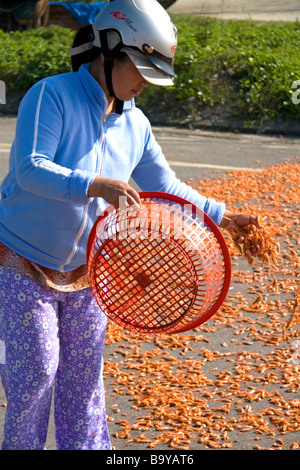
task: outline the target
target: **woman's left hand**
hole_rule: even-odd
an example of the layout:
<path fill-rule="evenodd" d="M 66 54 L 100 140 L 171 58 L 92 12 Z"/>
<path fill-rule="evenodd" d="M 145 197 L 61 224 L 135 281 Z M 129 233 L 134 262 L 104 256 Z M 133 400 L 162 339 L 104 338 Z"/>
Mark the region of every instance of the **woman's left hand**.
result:
<path fill-rule="evenodd" d="M 218 227 L 228 230 L 234 242 L 238 243 L 242 243 L 244 238 L 243 233 L 243 229 L 248 225 L 253 225 L 258 226 L 258 222 L 257 217 L 251 215 L 237 214 L 226 210 L 224 214 L 221 222 Z"/>

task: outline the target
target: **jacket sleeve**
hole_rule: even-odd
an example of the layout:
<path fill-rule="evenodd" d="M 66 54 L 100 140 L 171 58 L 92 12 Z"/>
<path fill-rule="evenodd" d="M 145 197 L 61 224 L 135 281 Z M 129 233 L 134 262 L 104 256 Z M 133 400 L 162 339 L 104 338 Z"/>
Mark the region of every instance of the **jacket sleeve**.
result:
<path fill-rule="evenodd" d="M 161 191 L 179 196 L 194 204 L 207 214 L 218 226 L 221 222 L 225 209 L 225 204 L 222 202 L 218 202 L 213 199 L 207 198 L 186 184 L 182 182 L 177 178 L 175 173 L 170 167 L 164 155 L 151 130 L 150 129 L 148 138 L 146 142 L 144 153 L 139 163 L 133 172 L 132 176 L 134 180 L 143 191 Z"/>
<path fill-rule="evenodd" d="M 21 103 L 18 115 L 14 145 L 14 161 L 17 181 L 19 186 L 25 190 L 41 196 L 61 200 L 70 200 L 75 203 L 84 204 L 90 202 L 87 196 L 87 189 L 96 175 L 83 171 L 67 168 L 55 163 L 55 156 L 60 140 L 63 127 L 63 110 L 60 100 L 47 82 L 43 81 L 38 83 L 28 91 Z"/>

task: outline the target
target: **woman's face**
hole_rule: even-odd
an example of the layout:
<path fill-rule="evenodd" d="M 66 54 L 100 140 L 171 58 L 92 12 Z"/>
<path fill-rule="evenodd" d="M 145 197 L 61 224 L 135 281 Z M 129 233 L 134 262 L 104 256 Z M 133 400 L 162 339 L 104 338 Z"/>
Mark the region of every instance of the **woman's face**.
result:
<path fill-rule="evenodd" d="M 142 92 L 145 87 L 150 85 L 150 83 L 144 79 L 135 66 L 131 60 L 127 56 L 120 59 L 116 59 L 114 63 L 112 74 L 112 82 L 115 95 L 120 100 L 124 101 L 128 101 L 137 96 Z"/>

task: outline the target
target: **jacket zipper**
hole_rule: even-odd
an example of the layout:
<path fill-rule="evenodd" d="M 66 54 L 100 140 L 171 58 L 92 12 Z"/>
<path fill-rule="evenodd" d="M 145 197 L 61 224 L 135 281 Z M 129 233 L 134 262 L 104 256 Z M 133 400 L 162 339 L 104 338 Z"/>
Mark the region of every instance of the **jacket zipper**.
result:
<path fill-rule="evenodd" d="M 88 216 L 89 204 L 86 204 L 81 225 L 74 241 L 72 250 L 71 251 L 68 257 L 64 263 L 60 266 L 60 271 L 63 271 L 66 266 L 70 263 L 72 259 L 75 255 L 78 249 L 79 240 L 84 232 L 86 225 Z M 101 124 L 101 130 L 99 146 L 100 146 L 100 156 L 98 160 L 96 171 L 98 175 L 100 174 L 102 161 L 102 150 L 104 139 L 104 131 L 103 126 L 106 122 L 106 117 L 105 115 L 102 119 Z"/>

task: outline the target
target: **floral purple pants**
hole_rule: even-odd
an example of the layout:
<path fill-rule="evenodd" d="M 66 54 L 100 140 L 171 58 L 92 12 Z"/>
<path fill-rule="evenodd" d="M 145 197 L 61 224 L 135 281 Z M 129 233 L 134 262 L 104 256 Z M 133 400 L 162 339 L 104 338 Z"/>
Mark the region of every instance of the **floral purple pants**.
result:
<path fill-rule="evenodd" d="M 98 308 L 90 289 L 86 289 L 74 292 L 61 292 L 38 285 L 29 278 L 0 267 L 0 369 L 3 387 L 6 393 L 7 403 L 2 450 L 10 449 L 27 450 L 45 448 L 53 387 L 54 389 L 54 412 L 57 450 L 90 450 L 111 449 L 106 419 L 105 402 L 102 372 L 103 364 L 103 351 L 106 328 L 106 318 Z"/>

